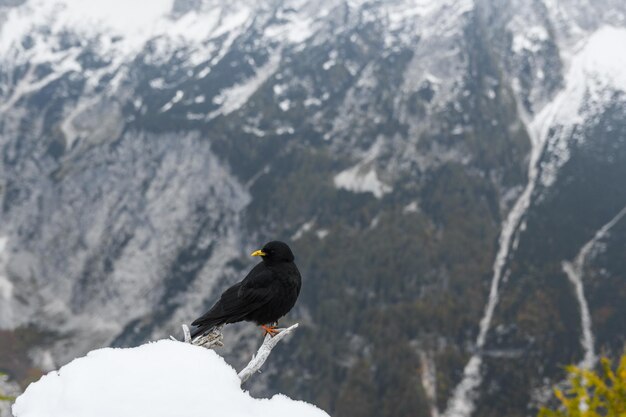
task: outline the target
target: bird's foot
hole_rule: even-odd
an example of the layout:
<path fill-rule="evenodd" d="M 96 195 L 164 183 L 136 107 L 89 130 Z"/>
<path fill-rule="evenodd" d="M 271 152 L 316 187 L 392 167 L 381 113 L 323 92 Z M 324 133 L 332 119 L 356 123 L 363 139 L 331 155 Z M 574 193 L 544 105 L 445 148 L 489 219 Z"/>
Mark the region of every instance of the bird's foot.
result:
<path fill-rule="evenodd" d="M 280 334 L 280 330 L 277 329 L 277 326 L 271 326 L 261 325 L 261 326 L 264 331 L 263 337 L 264 336 L 266 336 L 268 334 L 272 337 L 276 336 L 279 332 Z"/>

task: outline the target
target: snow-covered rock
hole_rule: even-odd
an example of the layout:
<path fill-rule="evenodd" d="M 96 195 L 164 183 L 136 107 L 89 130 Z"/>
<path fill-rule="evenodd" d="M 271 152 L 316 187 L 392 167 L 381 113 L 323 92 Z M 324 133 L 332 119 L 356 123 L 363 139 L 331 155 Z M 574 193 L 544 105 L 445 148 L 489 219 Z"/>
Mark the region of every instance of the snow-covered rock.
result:
<path fill-rule="evenodd" d="M 328 414 L 309 403 L 294 400 L 282 395 L 276 395 L 270 399 L 255 399 L 240 388 L 240 381 L 235 371 L 214 351 L 167 339 L 133 348 L 123 349 L 106 348 L 93 351 L 56 371 L 51 372 L 29 386 L 17 400 L 13 408 L 15 417 L 135 417 L 139 416 L 164 417 L 204 417 L 215 415 L 233 417 L 242 416 L 276 416 L 322 417 Z"/>

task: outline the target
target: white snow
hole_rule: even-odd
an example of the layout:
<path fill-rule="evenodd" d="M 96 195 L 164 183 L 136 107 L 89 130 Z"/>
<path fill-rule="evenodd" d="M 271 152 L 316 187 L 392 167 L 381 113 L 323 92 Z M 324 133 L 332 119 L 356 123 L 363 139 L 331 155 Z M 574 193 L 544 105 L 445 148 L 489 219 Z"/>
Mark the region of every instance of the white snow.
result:
<path fill-rule="evenodd" d="M 317 106 L 321 106 L 322 105 L 322 101 L 319 99 L 314 97 L 310 97 L 305 100 L 304 101 L 303 103 L 305 107 Z"/>
<path fill-rule="evenodd" d="M 323 63 L 322 67 L 325 71 L 330 69 L 331 68 L 336 65 L 336 61 L 338 56 L 338 52 L 336 50 L 332 50 L 329 55 L 329 57 L 327 61 Z"/>
<path fill-rule="evenodd" d="M 411 0 L 404 2 L 399 2 L 388 6 L 388 18 L 391 31 L 401 29 L 406 25 L 406 20 L 411 20 L 431 14 L 435 12 L 441 7 L 440 2 L 429 0 Z"/>
<path fill-rule="evenodd" d="M 556 132 L 547 140 L 546 151 L 552 158 L 542 164 L 541 183 L 546 188 L 554 183 L 559 169 L 569 160 L 571 141 L 581 139 L 572 133 L 576 126 L 600 113 L 611 99 L 611 95 L 616 91 L 626 92 L 626 50 L 621 46 L 626 44 L 626 29 L 604 26 L 593 33 L 574 55 L 567 73 L 565 87 L 555 98 L 535 119 L 546 118 L 546 128 L 553 127 Z"/>
<path fill-rule="evenodd" d="M 295 129 L 291 126 L 281 126 L 277 128 L 276 127 L 275 133 L 278 135 L 291 135 L 295 133 Z"/>
<path fill-rule="evenodd" d="M 281 22 L 279 23 L 269 25 L 265 28 L 264 33 L 265 37 L 283 41 L 285 40 L 291 43 L 301 43 L 313 35 L 314 31 L 314 20 L 310 17 L 303 14 L 289 13 L 281 13 Z"/>
<path fill-rule="evenodd" d="M 330 232 L 326 229 L 321 229 L 315 232 L 318 239 L 323 240 L 329 233 Z"/>
<path fill-rule="evenodd" d="M 160 109 L 160 112 L 165 112 L 169 110 L 184 97 L 184 92 L 181 90 L 177 90 L 173 98 Z"/>
<path fill-rule="evenodd" d="M 341 172 L 334 177 L 334 183 L 335 187 L 345 189 L 357 193 L 372 193 L 376 198 L 380 198 L 385 194 L 391 192 L 392 188 L 388 185 L 380 181 L 373 163 L 379 154 L 382 142 L 379 139 L 367 152 L 363 160 L 354 166 Z"/>
<path fill-rule="evenodd" d="M 214 103 L 221 105 L 221 108 L 210 114 L 209 119 L 220 114 L 226 115 L 235 111 L 245 104 L 248 100 L 258 89 L 277 69 L 281 60 L 280 52 L 274 52 L 271 56 L 268 62 L 258 69 L 255 75 L 244 82 L 245 83 L 235 85 L 220 92 L 218 96 L 213 99 Z"/>
<path fill-rule="evenodd" d="M 431 405 L 430 412 L 431 417 L 439 417 L 439 412 L 437 406 L 437 372 L 435 360 L 427 352 L 420 350 L 419 355 L 421 368 L 420 371 L 420 379 L 426 395 Z"/>
<path fill-rule="evenodd" d="M 150 80 L 149 83 L 150 87 L 154 89 L 163 89 L 165 86 L 165 80 L 161 77 Z"/>
<path fill-rule="evenodd" d="M 61 368 L 46 375 L 28 387 L 12 406 L 15 417 L 133 417 L 141 416 L 160 417 L 204 417 L 214 415 L 233 417 L 271 416 L 280 417 L 328 417 L 327 413 L 310 404 L 292 400 L 283 395 L 276 395 L 269 399 L 255 399 L 241 389 L 237 373 L 214 351 L 172 340 L 162 340 L 134 348 L 122 349 L 106 348 L 93 351 Z"/>
<path fill-rule="evenodd" d="M 197 48 L 189 55 L 189 62 L 196 65 L 204 62 L 213 52 L 210 45 L 200 45 L 202 41 L 228 34 L 222 49 L 212 58 L 219 61 L 234 39 L 251 19 L 252 5 L 238 2 L 237 7 L 227 4 L 201 7 L 175 19 L 171 13 L 174 0 L 136 0 L 129 3 L 122 0 L 95 0 L 86 2 L 82 0 L 28 0 L 22 5 L 8 10 L 0 30 L 0 59 L 14 58 L 15 51 L 23 51 L 21 59 L 31 62 L 33 56 L 40 56 L 61 49 L 56 34 L 71 33 L 77 35 L 83 43 L 96 42 L 100 55 L 112 58 L 111 68 L 116 68 L 122 62 L 139 54 L 149 40 L 155 40 L 152 46 L 160 50 L 147 60 L 168 55 L 160 52 L 172 52 L 178 43 L 196 44 Z M 35 46 L 25 51 L 20 42 L 25 35 L 31 35 Z"/>
<path fill-rule="evenodd" d="M 549 39 L 549 35 L 546 29 L 541 26 L 531 26 L 523 33 L 516 33 L 513 39 L 512 46 L 512 51 L 518 54 L 526 50 L 535 53 L 539 51 L 545 41 Z"/>
<path fill-rule="evenodd" d="M 617 215 L 595 233 L 592 239 L 587 242 L 580 250 L 573 262 L 565 261 L 562 264 L 563 270 L 574 287 L 575 293 L 579 306 L 581 314 L 581 326 L 582 330 L 581 343 L 584 353 L 583 359 L 578 365 L 584 369 L 590 369 L 594 367 L 597 361 L 597 356 L 595 352 L 593 331 L 590 311 L 587 302 L 584 291 L 583 276 L 584 268 L 588 257 L 597 242 L 605 236 L 610 230 L 614 226 L 626 215 L 626 206 Z"/>
<path fill-rule="evenodd" d="M 36 78 L 35 71 L 35 65 L 31 65 L 22 79 L 20 79 L 9 98 L 0 104 L 0 114 L 13 108 L 16 103 L 23 97 L 33 92 L 40 90 L 49 84 L 60 78 L 67 72 L 75 70 L 80 70 L 80 66 L 75 61 L 77 54 L 76 50 L 68 53 L 44 53 L 37 57 L 39 59 L 30 59 L 32 64 L 49 61 L 54 71 L 41 78 Z M 2 32 L 0 29 L 0 46 L 2 41 Z M 2 55 L 0 51 L 0 60 L 2 60 Z"/>
<path fill-rule="evenodd" d="M 61 32 L 64 28 L 68 28 L 87 37 L 91 37 L 95 30 L 107 29 L 111 36 L 119 35 L 142 44 L 149 38 L 159 31 L 158 26 L 164 23 L 166 15 L 171 9 L 173 0 L 143 0 L 128 2 L 121 0 L 96 0 L 87 2 L 80 0 L 30 0 L 23 6 L 10 11 L 0 34 L 0 51 L 5 52 L 10 46 L 35 27 L 41 27 L 50 21 L 53 33 Z"/>
<path fill-rule="evenodd" d="M 414 213 L 416 213 L 420 211 L 419 205 L 417 201 L 413 201 L 405 206 L 404 208 L 403 206 L 403 214 Z"/>
<path fill-rule="evenodd" d="M 278 97 L 284 94 L 284 92 L 288 89 L 288 85 L 286 84 L 275 84 L 273 87 L 273 89 L 274 95 Z"/>
<path fill-rule="evenodd" d="M 278 105 L 283 112 L 285 112 L 289 110 L 291 106 L 291 100 L 287 99 L 280 101 Z"/>
<path fill-rule="evenodd" d="M 299 239 L 306 233 L 310 230 L 311 230 L 315 223 L 315 219 L 311 219 L 311 220 L 305 223 L 292 235 L 291 240 L 294 241 Z"/>
<path fill-rule="evenodd" d="M 626 65 L 626 50 L 620 46 L 626 44 L 626 29 L 610 27 L 602 27 L 591 35 L 574 57 L 567 75 L 565 88 L 528 123 L 532 146 L 529 166 L 528 181 L 524 190 L 509 213 L 503 225 L 499 240 L 499 247 L 493 267 L 493 273 L 488 302 L 482 319 L 475 347 L 477 352 L 471 357 L 464 370 L 463 378 L 454 391 L 444 415 L 448 417 L 468 417 L 473 411 L 476 392 L 482 381 L 481 369 L 482 365 L 481 351 L 485 344 L 493 316 L 499 297 L 499 289 L 507 259 L 511 250 L 515 250 L 516 244 L 514 240 L 515 232 L 524 227 L 522 220 L 530 205 L 533 192 L 539 179 L 544 186 L 552 183 L 558 169 L 569 157 L 567 142 L 571 136 L 571 129 L 603 108 L 610 96 L 610 92 L 615 90 L 626 91 L 626 74 L 623 70 Z M 544 152 L 557 157 L 550 162 L 540 166 L 539 161 Z M 557 134 L 550 136 L 550 128 L 558 127 Z"/>
<path fill-rule="evenodd" d="M 357 165 L 342 172 L 335 176 L 334 183 L 337 188 L 341 188 L 358 193 L 372 193 L 376 198 L 380 198 L 385 194 L 391 191 L 390 187 L 379 180 L 376 171 L 372 168 L 362 168 L 361 166 Z"/>
<path fill-rule="evenodd" d="M 258 126 L 243 125 L 242 130 L 246 133 L 252 134 L 258 137 L 263 137 L 265 136 L 265 132 L 257 127 Z"/>
<path fill-rule="evenodd" d="M 81 129 L 75 125 L 75 119 L 91 107 L 97 103 L 100 98 L 97 96 L 89 99 L 79 101 L 76 105 L 65 118 L 61 124 L 60 128 L 65 137 L 65 146 L 67 149 L 71 149 L 81 133 Z"/>

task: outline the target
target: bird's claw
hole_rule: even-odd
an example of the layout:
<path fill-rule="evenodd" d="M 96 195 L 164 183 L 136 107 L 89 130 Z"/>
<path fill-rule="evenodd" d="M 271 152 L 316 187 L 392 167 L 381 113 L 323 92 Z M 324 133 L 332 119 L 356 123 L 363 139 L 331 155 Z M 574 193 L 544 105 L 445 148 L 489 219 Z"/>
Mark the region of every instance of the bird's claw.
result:
<path fill-rule="evenodd" d="M 272 337 L 276 336 L 279 332 L 280 334 L 280 330 L 278 330 L 276 326 L 271 326 L 261 325 L 261 326 L 264 331 L 263 337 L 269 334 Z"/>

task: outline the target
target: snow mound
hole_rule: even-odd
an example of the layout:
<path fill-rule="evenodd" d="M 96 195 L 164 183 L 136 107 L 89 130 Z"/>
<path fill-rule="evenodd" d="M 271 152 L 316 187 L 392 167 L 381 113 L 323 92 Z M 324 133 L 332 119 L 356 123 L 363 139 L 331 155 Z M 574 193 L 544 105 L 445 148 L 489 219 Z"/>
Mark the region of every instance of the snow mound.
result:
<path fill-rule="evenodd" d="M 325 412 L 312 405 L 277 394 L 270 399 L 255 399 L 240 388 L 240 381 L 235 370 L 213 351 L 188 344 L 167 340 L 163 340 L 132 348 L 125 349 L 107 348 L 93 351 L 56 371 L 51 372 L 29 386 L 13 405 L 14 417 L 136 417 L 140 416 L 161 417 L 205 417 L 215 415 L 232 417 L 271 416 L 328 417 Z"/>

